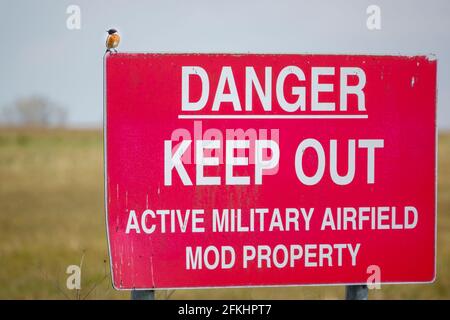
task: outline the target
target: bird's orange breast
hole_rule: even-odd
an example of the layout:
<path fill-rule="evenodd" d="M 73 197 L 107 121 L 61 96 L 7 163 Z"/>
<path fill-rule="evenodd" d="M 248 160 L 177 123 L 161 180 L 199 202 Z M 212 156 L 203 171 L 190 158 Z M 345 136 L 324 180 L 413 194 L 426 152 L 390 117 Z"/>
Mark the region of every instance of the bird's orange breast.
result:
<path fill-rule="evenodd" d="M 106 42 L 106 45 L 108 49 L 115 48 L 119 45 L 120 40 L 120 36 L 117 34 L 111 34 L 113 35 L 109 35 Z"/>

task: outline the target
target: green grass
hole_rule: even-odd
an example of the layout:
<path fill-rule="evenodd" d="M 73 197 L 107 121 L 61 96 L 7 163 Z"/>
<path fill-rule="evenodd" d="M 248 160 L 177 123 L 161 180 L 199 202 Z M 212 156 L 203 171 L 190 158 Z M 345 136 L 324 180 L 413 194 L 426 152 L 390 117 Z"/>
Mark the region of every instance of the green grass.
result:
<path fill-rule="evenodd" d="M 129 299 L 129 293 L 115 291 L 110 284 L 103 201 L 102 135 L 100 131 L 52 130 L 22 130 L 0 129 L 0 299 L 77 299 L 77 292 L 66 289 L 66 267 L 72 264 L 79 265 L 83 256 L 82 275 L 82 287 L 78 297 L 92 299 Z M 450 135 L 439 135 L 438 214 L 438 243 L 437 278 L 435 284 L 417 285 L 384 285 L 381 290 L 370 290 L 370 299 L 406 299 L 450 298 L 450 189 Z M 178 290 L 171 294 L 170 299 L 216 299 L 341 299 L 344 295 L 344 287 L 282 287 L 276 288 L 223 289 L 207 290 Z M 156 298 L 165 299 L 169 293 L 165 291 L 159 291 Z"/>

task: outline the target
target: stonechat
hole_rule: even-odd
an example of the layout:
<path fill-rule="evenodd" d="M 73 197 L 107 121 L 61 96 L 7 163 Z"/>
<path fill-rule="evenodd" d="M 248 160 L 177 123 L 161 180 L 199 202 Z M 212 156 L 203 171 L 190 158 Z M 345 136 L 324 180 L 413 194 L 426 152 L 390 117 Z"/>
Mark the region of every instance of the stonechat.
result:
<path fill-rule="evenodd" d="M 109 29 L 108 31 L 107 29 L 108 36 L 106 40 L 106 45 L 108 53 L 109 52 L 117 52 L 116 48 L 118 47 L 120 41 L 120 37 L 116 29 Z"/>

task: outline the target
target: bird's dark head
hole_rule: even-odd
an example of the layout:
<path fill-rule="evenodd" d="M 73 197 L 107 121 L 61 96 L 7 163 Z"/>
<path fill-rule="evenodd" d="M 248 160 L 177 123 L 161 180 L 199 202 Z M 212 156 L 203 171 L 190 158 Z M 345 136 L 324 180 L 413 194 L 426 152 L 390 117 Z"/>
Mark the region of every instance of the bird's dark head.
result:
<path fill-rule="evenodd" d="M 115 29 L 110 29 L 106 31 L 108 32 L 107 33 L 110 35 L 115 34 L 113 33 L 117 33 L 117 30 Z"/>

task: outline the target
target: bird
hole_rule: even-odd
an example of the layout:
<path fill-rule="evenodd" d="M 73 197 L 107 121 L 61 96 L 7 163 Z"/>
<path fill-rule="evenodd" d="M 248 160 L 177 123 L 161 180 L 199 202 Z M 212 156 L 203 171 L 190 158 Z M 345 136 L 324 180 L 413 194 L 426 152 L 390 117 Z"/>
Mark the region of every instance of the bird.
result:
<path fill-rule="evenodd" d="M 108 31 L 107 29 L 108 36 L 106 40 L 106 44 L 107 52 L 113 52 L 117 53 L 117 48 L 120 42 L 120 37 L 116 29 L 109 29 Z"/>

